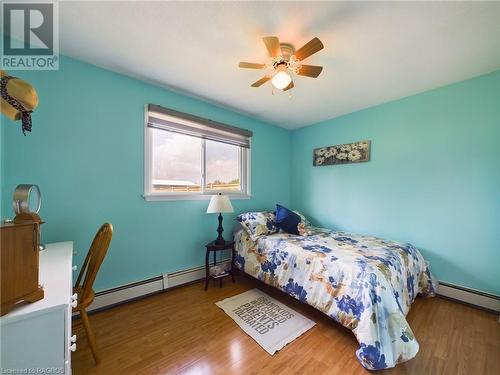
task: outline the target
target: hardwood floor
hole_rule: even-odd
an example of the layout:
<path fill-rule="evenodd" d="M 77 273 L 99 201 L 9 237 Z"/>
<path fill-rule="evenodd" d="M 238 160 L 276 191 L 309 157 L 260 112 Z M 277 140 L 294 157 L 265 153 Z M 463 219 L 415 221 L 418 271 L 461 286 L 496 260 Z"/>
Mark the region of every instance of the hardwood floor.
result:
<path fill-rule="evenodd" d="M 276 290 L 241 274 L 234 285 L 226 279 L 222 289 L 211 286 L 206 293 L 201 282 L 180 288 L 116 307 L 90 316 L 91 324 L 96 336 L 101 360 L 100 365 L 95 366 L 80 320 L 74 322 L 74 333 L 78 335 L 77 349 L 72 358 L 74 375 L 87 374 L 270 374 L 370 374 L 358 362 L 354 354 L 359 345 L 352 333 L 320 312 Z M 420 344 L 420 351 L 415 358 L 392 369 L 379 372 L 384 374 L 500 374 L 500 326 L 497 315 L 440 298 L 424 299 L 417 298 L 408 316 L 408 320 Z M 214 302 L 255 287 L 259 288 L 314 321 L 318 324 L 272 357 L 240 329 Z"/>

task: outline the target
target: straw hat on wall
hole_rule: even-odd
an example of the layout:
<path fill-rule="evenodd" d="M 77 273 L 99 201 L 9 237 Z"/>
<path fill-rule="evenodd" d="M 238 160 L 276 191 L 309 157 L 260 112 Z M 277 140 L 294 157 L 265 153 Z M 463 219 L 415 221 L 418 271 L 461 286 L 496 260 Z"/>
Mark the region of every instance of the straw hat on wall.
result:
<path fill-rule="evenodd" d="M 16 100 L 28 111 L 33 111 L 37 107 L 39 100 L 36 90 L 27 82 L 18 78 L 10 80 L 7 84 L 7 93 Z M 13 120 L 21 120 L 21 112 L 12 106 L 3 98 L 1 98 L 1 112 L 9 118 Z M 0 77 L 8 76 L 7 71 L 0 70 Z"/>

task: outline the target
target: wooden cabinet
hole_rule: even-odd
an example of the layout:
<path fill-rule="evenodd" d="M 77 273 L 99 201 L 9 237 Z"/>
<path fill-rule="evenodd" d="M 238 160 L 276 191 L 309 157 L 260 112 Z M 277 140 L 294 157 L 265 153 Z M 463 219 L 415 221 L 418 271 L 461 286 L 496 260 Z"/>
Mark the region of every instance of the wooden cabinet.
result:
<path fill-rule="evenodd" d="M 0 318 L 0 357 L 1 373 L 18 373 L 12 371 L 18 370 L 25 371 L 20 373 L 35 373 L 36 369 L 47 369 L 45 373 L 60 374 L 71 374 L 71 351 L 76 349 L 76 337 L 72 337 L 71 328 L 72 305 L 77 297 L 72 295 L 72 264 L 73 246 L 72 242 L 62 242 L 47 245 L 46 249 L 40 252 L 40 283 L 43 287 L 45 294 L 44 298 L 36 302 L 18 307 Z"/>
<path fill-rule="evenodd" d="M 39 278 L 39 251 L 38 247 L 39 229 L 39 224 L 34 222 L 27 223 L 15 223 L 3 224 L 0 229 L 0 255 L 1 253 L 0 265 L 1 269 L 0 274 L 0 294 L 1 298 L 0 315 L 4 315 L 12 309 L 17 302 L 22 301 L 33 302 L 43 298 L 44 294 L 43 289 L 39 288 L 38 284 Z"/>

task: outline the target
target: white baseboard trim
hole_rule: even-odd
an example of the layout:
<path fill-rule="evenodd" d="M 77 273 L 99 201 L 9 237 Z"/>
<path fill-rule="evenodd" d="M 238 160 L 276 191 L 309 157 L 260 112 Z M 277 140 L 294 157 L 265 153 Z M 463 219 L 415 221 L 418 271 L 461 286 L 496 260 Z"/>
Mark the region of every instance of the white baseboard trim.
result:
<path fill-rule="evenodd" d="M 88 311 L 98 310 L 139 298 L 151 294 L 156 293 L 196 281 L 205 278 L 205 266 L 200 266 L 189 269 L 168 273 L 149 279 L 98 292 L 96 294 L 94 302 L 90 305 Z M 500 313 L 500 296 L 490 294 L 440 281 L 438 295 L 455 300 L 480 307 L 495 312 Z"/>
<path fill-rule="evenodd" d="M 452 284 L 440 281 L 439 284 L 438 295 L 469 304 L 481 307 L 494 312 L 500 313 L 500 296 L 498 296 Z"/>

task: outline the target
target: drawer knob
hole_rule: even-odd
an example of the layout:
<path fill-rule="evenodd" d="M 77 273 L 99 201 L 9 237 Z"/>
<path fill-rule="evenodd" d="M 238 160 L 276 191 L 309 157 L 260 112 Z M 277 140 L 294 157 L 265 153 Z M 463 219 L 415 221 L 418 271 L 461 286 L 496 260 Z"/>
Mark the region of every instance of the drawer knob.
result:
<path fill-rule="evenodd" d="M 74 265 L 72 268 L 73 271 L 76 271 L 77 269 L 77 265 Z"/>
<path fill-rule="evenodd" d="M 71 342 L 74 343 L 76 342 L 77 338 L 77 336 L 76 335 L 72 335 L 70 339 Z"/>
<path fill-rule="evenodd" d="M 76 350 L 76 343 L 72 343 L 74 344 L 70 345 L 70 347 L 69 347 L 72 352 L 75 352 Z"/>

